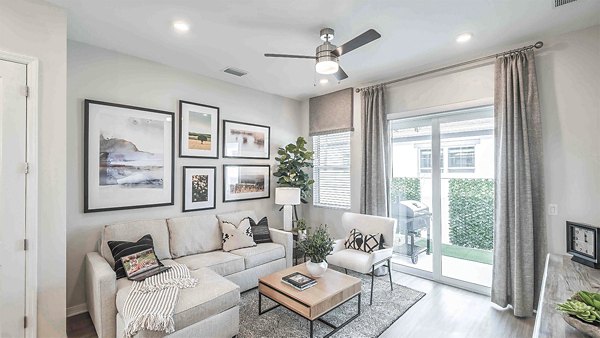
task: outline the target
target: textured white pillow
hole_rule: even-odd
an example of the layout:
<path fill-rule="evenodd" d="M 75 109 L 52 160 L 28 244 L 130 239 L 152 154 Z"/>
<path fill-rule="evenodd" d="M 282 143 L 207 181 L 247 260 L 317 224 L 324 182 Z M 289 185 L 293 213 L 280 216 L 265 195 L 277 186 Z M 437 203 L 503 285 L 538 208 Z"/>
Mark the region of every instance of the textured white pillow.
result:
<path fill-rule="evenodd" d="M 251 228 L 251 224 L 249 218 L 243 218 L 238 225 L 232 223 L 227 221 L 220 221 L 222 233 L 223 251 L 228 252 L 237 249 L 256 246 L 256 244 L 253 239 L 253 236 Z"/>

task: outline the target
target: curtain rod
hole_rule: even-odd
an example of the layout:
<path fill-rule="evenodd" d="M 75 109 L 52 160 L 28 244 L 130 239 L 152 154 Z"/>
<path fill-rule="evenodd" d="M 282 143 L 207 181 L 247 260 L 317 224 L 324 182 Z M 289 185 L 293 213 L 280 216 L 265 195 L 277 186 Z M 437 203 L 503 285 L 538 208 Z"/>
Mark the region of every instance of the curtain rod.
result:
<path fill-rule="evenodd" d="M 499 53 L 493 54 L 475 59 L 431 70 L 416 74 L 393 80 L 392 80 L 375 85 L 362 88 L 356 88 L 356 93 L 358 93 L 362 90 L 368 88 L 378 86 L 383 86 L 427 75 L 463 66 L 474 63 L 480 62 L 489 59 L 496 58 L 500 56 L 508 55 L 513 53 L 522 51 L 534 48 L 539 49 L 543 47 L 543 42 L 538 40 L 535 44 Z"/>

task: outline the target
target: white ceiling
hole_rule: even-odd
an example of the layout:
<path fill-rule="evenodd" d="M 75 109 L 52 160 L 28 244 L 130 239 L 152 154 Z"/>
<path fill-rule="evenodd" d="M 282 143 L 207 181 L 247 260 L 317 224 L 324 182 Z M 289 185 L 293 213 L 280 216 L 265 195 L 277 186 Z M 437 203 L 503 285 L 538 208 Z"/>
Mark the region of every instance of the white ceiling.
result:
<path fill-rule="evenodd" d="M 425 68 L 479 56 L 518 44 L 534 42 L 541 37 L 579 29 L 600 23 L 600 0 L 582 0 L 554 9 L 551 0 L 362 0 L 238 0 L 170 0 L 96 0 L 48 0 L 68 10 L 68 34 L 70 39 L 122 52 L 221 80 L 296 99 L 301 99 L 348 87 L 389 79 Z M 317 84 L 322 75 L 315 74 L 313 60 L 264 58 L 264 52 L 314 55 L 316 46 L 321 42 L 318 34 L 321 27 L 332 27 L 337 32 L 333 44 L 339 45 L 370 28 L 374 28 L 382 35 L 380 39 L 341 57 L 340 63 L 350 77 L 338 84 L 331 75 L 327 85 Z M 171 29 L 173 20 L 185 20 L 191 24 L 188 34 L 178 34 Z M 221 72 L 230 66 L 247 70 L 249 74 L 240 78 Z M 462 32 L 472 32 L 473 38 L 469 43 L 462 45 L 455 42 L 455 37 Z"/>

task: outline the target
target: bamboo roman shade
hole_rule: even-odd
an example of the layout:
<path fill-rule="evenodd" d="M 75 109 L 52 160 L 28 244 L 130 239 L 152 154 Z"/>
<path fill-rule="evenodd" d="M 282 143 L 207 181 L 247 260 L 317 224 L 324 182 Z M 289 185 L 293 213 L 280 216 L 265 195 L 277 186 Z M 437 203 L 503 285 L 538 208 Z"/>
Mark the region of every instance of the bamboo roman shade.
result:
<path fill-rule="evenodd" d="M 342 132 L 353 131 L 353 88 L 349 88 L 321 96 L 310 98 L 309 103 L 309 135 L 312 136 L 328 134 Z"/>

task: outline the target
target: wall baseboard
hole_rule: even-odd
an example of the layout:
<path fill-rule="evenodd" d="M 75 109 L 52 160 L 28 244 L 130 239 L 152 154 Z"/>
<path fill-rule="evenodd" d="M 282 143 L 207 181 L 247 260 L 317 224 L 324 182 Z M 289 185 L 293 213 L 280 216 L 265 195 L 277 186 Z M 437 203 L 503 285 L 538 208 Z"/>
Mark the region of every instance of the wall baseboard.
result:
<path fill-rule="evenodd" d="M 66 313 L 67 317 L 70 317 L 87 312 L 88 312 L 87 303 L 84 303 L 80 304 L 70 307 L 67 308 Z"/>

